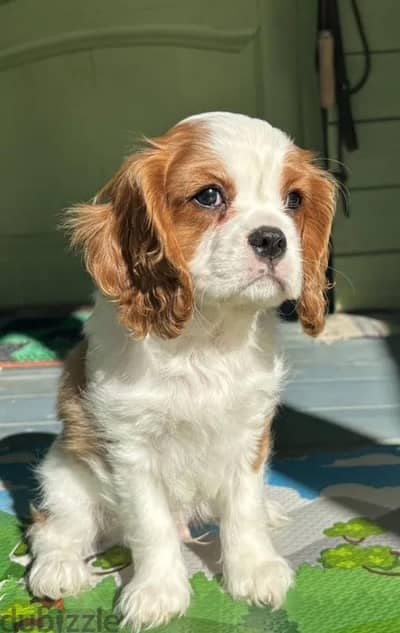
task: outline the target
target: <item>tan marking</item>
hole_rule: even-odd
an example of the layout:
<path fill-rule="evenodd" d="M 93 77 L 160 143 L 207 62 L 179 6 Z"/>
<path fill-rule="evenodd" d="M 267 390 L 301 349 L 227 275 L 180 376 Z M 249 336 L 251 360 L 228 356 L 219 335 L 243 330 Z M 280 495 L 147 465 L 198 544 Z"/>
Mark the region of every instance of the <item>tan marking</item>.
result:
<path fill-rule="evenodd" d="M 48 518 L 48 514 L 44 511 L 37 508 L 32 504 L 30 504 L 30 511 L 32 519 L 32 522 L 38 525 L 42 525 L 46 522 Z"/>
<path fill-rule="evenodd" d="M 186 140 L 180 151 L 176 153 L 170 161 L 166 181 L 166 194 L 169 206 L 172 212 L 174 221 L 174 229 L 179 246 L 185 258 L 189 263 L 203 235 L 207 230 L 216 229 L 232 215 L 231 205 L 236 195 L 235 188 L 233 181 L 228 175 L 221 161 L 210 150 L 204 142 L 205 131 L 200 128 Z M 220 210 L 209 210 L 201 208 L 193 199 L 195 195 L 208 186 L 217 185 L 221 189 L 227 204 Z"/>
<path fill-rule="evenodd" d="M 259 442 L 257 453 L 256 457 L 252 465 L 253 470 L 257 472 L 264 467 L 267 461 L 272 449 L 272 439 L 271 430 L 272 418 L 268 418 L 265 428 Z"/>
<path fill-rule="evenodd" d="M 87 348 L 87 341 L 82 341 L 69 355 L 66 360 L 59 388 L 57 405 L 58 415 L 63 424 L 63 430 L 61 436 L 62 447 L 81 459 L 86 459 L 96 457 L 104 458 L 104 450 L 96 434 L 92 419 L 85 404 L 85 390 L 86 386 L 85 363 Z"/>
<path fill-rule="evenodd" d="M 94 199 L 94 204 L 80 205 L 70 211 L 66 224 L 72 235 L 72 244 L 83 248 L 86 267 L 102 292 L 117 303 L 121 323 L 139 339 L 151 332 L 163 338 L 173 338 L 181 333 L 193 310 L 193 288 L 188 264 L 202 236 L 210 227 L 217 226 L 223 214 L 202 209 L 196 206 L 190 198 L 202 188 L 210 184 L 219 184 L 226 192 L 228 202 L 234 198 L 233 184 L 225 174 L 222 164 L 208 149 L 207 127 L 201 122 L 188 122 L 175 127 L 162 137 L 148 141 L 148 147 L 128 159 L 119 171 Z"/>
<path fill-rule="evenodd" d="M 285 200 L 287 195 L 290 191 L 297 191 L 301 194 L 303 201 L 302 208 L 295 212 L 294 219 L 301 237 L 303 256 L 303 289 L 298 309 L 300 318 L 305 332 L 312 336 L 317 336 L 322 330 L 325 324 L 326 306 L 326 294 L 327 286 L 326 275 L 329 253 L 329 242 L 336 201 L 336 186 L 332 177 L 313 163 L 314 155 L 310 152 L 296 148 L 289 153 L 283 172 L 281 187 L 282 200 Z"/>
<path fill-rule="evenodd" d="M 33 601 L 35 602 L 39 602 L 41 605 L 47 609 L 51 609 L 52 608 L 64 611 L 65 609 L 64 600 L 63 598 L 55 599 L 54 600 L 49 598 L 39 598 L 35 597 Z"/>

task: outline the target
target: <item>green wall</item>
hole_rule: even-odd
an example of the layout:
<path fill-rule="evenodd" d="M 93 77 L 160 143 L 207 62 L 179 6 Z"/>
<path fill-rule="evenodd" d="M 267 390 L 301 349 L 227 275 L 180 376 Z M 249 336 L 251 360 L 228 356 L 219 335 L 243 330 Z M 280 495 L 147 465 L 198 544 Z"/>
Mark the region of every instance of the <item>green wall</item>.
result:
<path fill-rule="evenodd" d="M 0 308 L 85 302 L 92 287 L 77 257 L 68 252 L 64 237 L 56 228 L 65 208 L 77 201 L 88 199 L 107 180 L 133 146 L 137 136 L 159 134 L 182 117 L 202 110 L 225 109 L 260 116 L 289 131 L 299 144 L 320 149 L 320 126 L 314 57 L 317 0 L 84 0 L 0 0 L 0 115 L 1 141 L 0 166 L 2 193 L 0 200 Z M 358 0 L 373 52 L 371 80 L 353 100 L 361 151 L 344 157 L 352 174 L 349 182 L 353 215 L 349 222 L 339 213 L 335 225 L 338 306 L 344 309 L 400 307 L 397 274 L 400 262 L 399 219 L 395 203 L 399 195 L 400 90 L 399 85 L 400 37 L 400 3 L 393 0 Z M 340 0 L 350 78 L 355 81 L 361 70 L 361 48 L 350 10 L 350 0 Z M 331 114 L 330 135 L 334 135 L 335 115 Z"/>
<path fill-rule="evenodd" d="M 400 30 L 400 3 L 396 0 L 359 0 L 358 4 L 362 15 L 372 54 L 372 68 L 370 78 L 362 90 L 353 97 L 352 101 L 360 147 L 357 152 L 344 154 L 344 161 L 349 170 L 349 187 L 352 215 L 349 221 L 340 214 L 336 217 L 334 236 L 336 255 L 338 309 L 400 309 L 400 287 L 399 283 L 400 253 Z M 348 0 L 340 0 L 347 63 L 351 84 L 356 83 L 362 74 L 363 66 L 362 48 Z M 330 127 L 331 146 L 335 147 L 336 118 L 332 112 Z"/>

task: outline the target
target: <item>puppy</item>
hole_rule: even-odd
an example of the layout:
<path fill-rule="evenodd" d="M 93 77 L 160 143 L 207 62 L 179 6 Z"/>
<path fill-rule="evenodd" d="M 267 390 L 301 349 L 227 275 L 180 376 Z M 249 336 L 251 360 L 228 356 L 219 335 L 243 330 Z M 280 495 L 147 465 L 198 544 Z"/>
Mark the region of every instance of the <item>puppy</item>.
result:
<path fill-rule="evenodd" d="M 194 116 L 184 120 L 129 159 L 92 202 L 71 209 L 67 222 L 74 246 L 82 247 L 86 266 L 99 290 L 93 315 L 86 327 L 86 339 L 67 360 L 60 388 L 58 409 L 64 428 L 38 470 L 42 496 L 30 535 L 34 559 L 29 578 L 32 594 L 54 598 L 76 594 L 89 584 L 89 573 L 84 561 L 101 535 L 116 527 L 132 551 L 135 569 L 133 578 L 123 589 L 118 603 L 123 622 L 135 630 L 164 623 L 187 610 L 190 600 L 190 588 L 183 558 L 180 536 L 194 520 L 219 522 L 225 587 L 234 598 L 280 606 L 291 583 L 293 572 L 272 545 L 268 523 L 268 501 L 264 497 L 264 467 L 271 449 L 270 426 L 280 395 L 284 367 L 276 348 L 276 308 L 287 299 L 295 299 L 305 333 L 317 336 L 324 324 L 328 246 L 335 203 L 335 186 L 331 178 L 315 165 L 312 154 L 296 147 L 287 135 L 264 121 L 238 114 L 216 112 Z"/>

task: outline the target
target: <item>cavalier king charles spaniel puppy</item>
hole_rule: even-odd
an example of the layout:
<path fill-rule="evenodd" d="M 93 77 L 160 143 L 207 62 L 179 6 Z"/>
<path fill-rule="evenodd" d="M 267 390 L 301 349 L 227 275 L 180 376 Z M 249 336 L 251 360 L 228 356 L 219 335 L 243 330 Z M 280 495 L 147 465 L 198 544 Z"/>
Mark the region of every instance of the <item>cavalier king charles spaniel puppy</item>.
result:
<path fill-rule="evenodd" d="M 280 607 L 294 576 L 289 566 L 274 548 L 270 532 L 275 512 L 264 492 L 264 468 L 271 450 L 271 423 L 280 395 L 285 369 L 277 348 L 277 308 L 286 300 L 295 300 L 305 333 L 316 336 L 325 324 L 328 247 L 335 204 L 335 185 L 331 177 L 317 166 L 313 154 L 297 147 L 287 135 L 264 121 L 239 114 L 216 112 L 188 117 L 159 138 L 148 140 L 142 150 L 127 159 L 119 171 L 89 204 L 78 205 L 69 212 L 67 222 L 73 245 L 82 248 L 86 267 L 99 288 L 94 311 L 86 327 L 84 340 L 66 362 L 59 390 L 58 411 L 64 428 L 38 469 L 42 496 L 29 533 L 34 560 L 28 578 L 33 595 L 54 598 L 78 594 L 91 580 L 85 558 L 93 552 L 97 540 L 114 529 L 132 551 L 135 573 L 120 593 L 119 608 L 123 622 L 135 630 L 164 623 L 187 611 L 191 590 L 182 553 L 182 540 L 190 538 L 189 524 L 214 521 L 219 523 L 225 588 L 234 598 Z"/>

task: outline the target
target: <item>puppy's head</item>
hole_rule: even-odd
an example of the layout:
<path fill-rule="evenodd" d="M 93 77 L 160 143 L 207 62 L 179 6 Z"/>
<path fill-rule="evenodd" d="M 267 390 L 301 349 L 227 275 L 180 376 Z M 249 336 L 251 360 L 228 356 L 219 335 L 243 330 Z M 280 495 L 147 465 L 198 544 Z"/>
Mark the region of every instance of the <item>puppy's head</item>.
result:
<path fill-rule="evenodd" d="M 99 193 L 92 204 L 78 206 L 71 210 L 67 223 L 72 231 L 72 243 L 83 247 L 86 265 L 102 293 L 117 303 L 121 322 L 139 338 L 151 333 L 168 338 L 178 336 L 191 316 L 195 295 L 214 302 L 251 303 L 261 307 L 277 307 L 286 299 L 299 300 L 299 314 L 306 332 L 315 335 L 323 328 L 325 313 L 325 273 L 328 255 L 328 246 L 335 201 L 335 188 L 331 179 L 313 163 L 313 155 L 296 147 L 286 135 L 263 121 L 230 113 L 211 113 L 186 119 L 160 138 L 149 141 L 145 149 L 128 159 L 117 174 Z"/>

